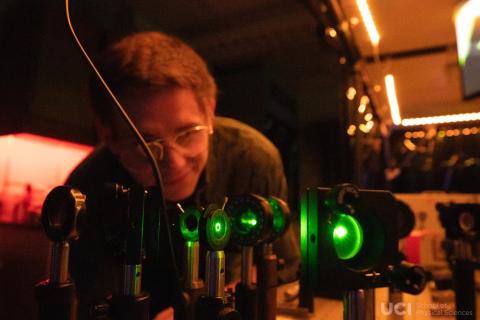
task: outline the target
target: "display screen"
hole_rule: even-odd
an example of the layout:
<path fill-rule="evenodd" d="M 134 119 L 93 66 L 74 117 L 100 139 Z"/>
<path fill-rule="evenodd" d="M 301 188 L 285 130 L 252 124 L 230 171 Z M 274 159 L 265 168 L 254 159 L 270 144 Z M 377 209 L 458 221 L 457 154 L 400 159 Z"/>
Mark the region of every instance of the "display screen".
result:
<path fill-rule="evenodd" d="M 480 95 L 480 0 L 469 0 L 460 4 L 454 15 L 455 21 L 458 61 L 462 74 L 463 92 L 464 98 L 469 99 Z"/>

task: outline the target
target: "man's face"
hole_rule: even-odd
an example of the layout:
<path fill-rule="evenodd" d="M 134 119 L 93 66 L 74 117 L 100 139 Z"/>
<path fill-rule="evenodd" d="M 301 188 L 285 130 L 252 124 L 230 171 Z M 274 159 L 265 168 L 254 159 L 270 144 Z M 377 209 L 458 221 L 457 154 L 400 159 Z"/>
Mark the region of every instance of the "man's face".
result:
<path fill-rule="evenodd" d="M 131 94 L 125 97 L 122 101 L 133 121 L 147 142 L 157 139 L 165 140 L 163 147 L 163 158 L 159 163 L 164 185 L 164 196 L 167 201 L 178 201 L 189 197 L 193 192 L 207 161 L 208 155 L 208 130 L 203 130 L 201 138 L 207 140 L 203 143 L 197 143 L 192 147 L 183 148 L 175 141 L 181 141 L 177 137 L 197 126 L 210 126 L 213 118 L 213 106 L 207 116 L 198 103 L 193 92 L 189 89 L 177 88 L 170 88 L 158 92 L 146 94 Z M 133 177 L 140 183 L 147 186 L 153 186 L 155 182 L 151 167 L 135 144 L 132 135 L 123 124 L 116 124 L 115 128 L 117 135 L 117 139 L 111 139 L 107 143 L 111 149 L 118 157 Z"/>

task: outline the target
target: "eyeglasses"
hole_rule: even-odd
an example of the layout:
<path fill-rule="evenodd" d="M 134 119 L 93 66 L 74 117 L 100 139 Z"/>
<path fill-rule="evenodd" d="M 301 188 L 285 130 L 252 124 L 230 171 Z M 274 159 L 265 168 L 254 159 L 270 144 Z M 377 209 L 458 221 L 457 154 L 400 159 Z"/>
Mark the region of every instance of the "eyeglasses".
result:
<path fill-rule="evenodd" d="M 197 155 L 206 149 L 208 145 L 208 135 L 214 132 L 211 126 L 203 125 L 198 125 L 179 132 L 169 138 L 161 139 L 156 139 L 147 141 L 147 144 L 157 160 L 162 160 L 165 153 L 165 146 L 169 146 L 184 155 Z"/>
<path fill-rule="evenodd" d="M 169 137 L 160 139 L 145 139 L 150 150 L 157 161 L 162 161 L 165 155 L 166 146 L 174 149 L 182 155 L 185 156 L 195 157 L 204 151 L 208 148 L 208 136 L 212 134 L 213 130 L 212 126 L 202 125 L 197 125 L 181 131 Z M 140 168 L 142 168 L 147 161 L 145 153 L 140 145 L 134 141 L 125 141 L 119 155 L 123 164 L 132 171 L 136 171 Z"/>

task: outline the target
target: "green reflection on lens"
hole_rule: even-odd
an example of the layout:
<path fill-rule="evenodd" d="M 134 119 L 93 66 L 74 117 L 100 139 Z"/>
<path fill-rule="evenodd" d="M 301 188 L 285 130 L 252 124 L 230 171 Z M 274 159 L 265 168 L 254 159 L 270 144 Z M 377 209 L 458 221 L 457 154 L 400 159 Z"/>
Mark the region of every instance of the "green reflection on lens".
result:
<path fill-rule="evenodd" d="M 280 234 L 284 231 L 286 223 L 285 218 L 285 213 L 282 209 L 280 205 L 275 199 L 269 197 L 268 201 L 273 210 L 273 231 L 278 234 Z"/>
<path fill-rule="evenodd" d="M 238 220 L 240 232 L 244 234 L 248 233 L 255 229 L 256 228 L 258 224 L 258 220 L 256 214 L 250 209 L 246 210 L 248 211 L 243 212 L 240 216 Z"/>
<path fill-rule="evenodd" d="M 229 218 L 225 212 L 221 210 L 216 210 L 212 215 L 207 221 L 206 230 L 207 240 L 210 246 L 211 247 L 216 250 L 219 250 L 225 247 L 228 243 L 230 236 L 230 223 Z"/>
<path fill-rule="evenodd" d="M 182 235 L 185 241 L 194 241 L 192 242 L 198 241 L 199 237 L 198 231 L 199 221 L 201 213 L 197 208 L 187 208 L 184 214 L 181 215 L 179 219 L 180 229 Z"/>
<path fill-rule="evenodd" d="M 333 233 L 333 242 L 336 253 L 339 259 L 344 260 L 350 259 L 356 256 L 362 247 L 363 243 L 363 230 L 360 224 L 357 219 L 350 215 L 342 214 L 337 214 L 337 220 L 334 226 Z"/>

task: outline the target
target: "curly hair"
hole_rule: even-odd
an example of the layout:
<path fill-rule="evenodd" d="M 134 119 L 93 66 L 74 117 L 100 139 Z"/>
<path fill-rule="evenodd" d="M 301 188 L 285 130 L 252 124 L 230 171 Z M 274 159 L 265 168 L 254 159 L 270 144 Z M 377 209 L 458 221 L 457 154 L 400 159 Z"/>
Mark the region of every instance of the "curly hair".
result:
<path fill-rule="evenodd" d="M 101 73 L 113 91 L 121 97 L 135 91 L 146 92 L 153 92 L 175 86 L 192 90 L 201 108 L 206 112 L 207 105 L 216 98 L 217 88 L 214 80 L 204 60 L 189 46 L 178 38 L 159 32 L 141 32 L 126 37 L 108 47 L 99 57 L 98 64 Z M 113 116 L 113 110 L 110 98 L 97 79 L 93 79 L 90 83 L 90 90 L 94 114 L 102 124 L 108 125 Z"/>

